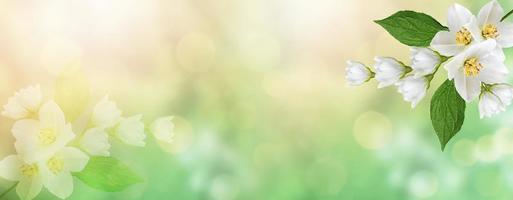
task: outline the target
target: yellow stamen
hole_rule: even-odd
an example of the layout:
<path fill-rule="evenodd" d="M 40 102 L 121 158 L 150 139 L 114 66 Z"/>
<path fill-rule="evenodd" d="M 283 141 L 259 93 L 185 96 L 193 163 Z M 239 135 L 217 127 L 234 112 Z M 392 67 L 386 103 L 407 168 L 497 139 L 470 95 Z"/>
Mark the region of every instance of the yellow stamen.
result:
<path fill-rule="evenodd" d="M 44 128 L 40 130 L 39 139 L 42 144 L 47 145 L 51 144 L 55 142 L 57 136 L 56 131 L 55 129 L 51 128 Z"/>
<path fill-rule="evenodd" d="M 460 45 L 466 45 L 470 44 L 472 40 L 472 36 L 470 32 L 467 28 L 462 28 L 461 30 L 456 33 L 456 43 Z"/>
<path fill-rule="evenodd" d="M 54 157 L 50 159 L 49 159 L 47 163 L 48 169 L 55 174 L 57 174 L 61 172 L 63 170 L 64 166 L 64 162 L 60 159 Z"/>
<path fill-rule="evenodd" d="M 464 71 L 466 76 L 469 76 L 474 77 L 478 75 L 480 71 L 483 67 L 476 57 L 474 57 L 467 59 L 464 63 Z"/>
<path fill-rule="evenodd" d="M 483 26 L 482 31 L 482 36 L 487 39 L 495 39 L 499 34 L 496 26 L 492 24 L 487 24 Z"/>
<path fill-rule="evenodd" d="M 38 165 L 32 164 L 33 165 L 25 164 L 20 167 L 21 174 L 27 177 L 33 177 L 38 174 L 39 170 L 37 166 Z"/>

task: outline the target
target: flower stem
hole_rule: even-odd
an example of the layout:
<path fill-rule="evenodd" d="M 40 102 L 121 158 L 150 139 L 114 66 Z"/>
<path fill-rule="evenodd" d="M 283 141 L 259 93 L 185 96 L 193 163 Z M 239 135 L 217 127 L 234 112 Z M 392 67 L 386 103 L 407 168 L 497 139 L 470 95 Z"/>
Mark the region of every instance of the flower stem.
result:
<path fill-rule="evenodd" d="M 14 184 L 9 188 L 7 190 L 0 194 L 0 199 L 1 199 L 14 189 L 17 185 L 19 183 L 15 183 L 17 184 Z"/>
<path fill-rule="evenodd" d="M 513 10 L 512 10 L 510 11 L 506 14 L 506 15 L 502 17 L 500 21 L 503 21 L 512 14 L 513 14 Z"/>

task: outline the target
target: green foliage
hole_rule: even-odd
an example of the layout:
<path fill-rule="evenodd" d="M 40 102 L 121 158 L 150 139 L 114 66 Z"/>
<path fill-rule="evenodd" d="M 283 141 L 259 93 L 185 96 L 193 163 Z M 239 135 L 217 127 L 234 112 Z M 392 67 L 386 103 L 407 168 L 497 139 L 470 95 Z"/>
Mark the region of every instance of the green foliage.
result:
<path fill-rule="evenodd" d="M 426 14 L 412 11 L 400 11 L 384 19 L 374 21 L 385 29 L 395 38 L 402 43 L 409 46 L 417 46 L 424 47 L 429 46 L 431 41 L 436 33 L 442 30 L 447 30 L 447 28 L 442 25 L 432 17 Z"/>
<path fill-rule="evenodd" d="M 54 96 L 57 103 L 61 108 L 65 114 L 67 120 L 72 122 L 79 117 L 79 115 L 83 113 L 89 102 L 90 98 L 90 92 L 89 83 L 87 79 L 80 68 L 73 66 L 65 69 L 57 78 L 55 84 L 55 92 Z"/>
<path fill-rule="evenodd" d="M 90 161 L 84 170 L 73 175 L 91 187 L 105 191 L 111 192 L 115 192 L 120 191 L 134 184 L 142 182 L 142 178 L 141 178 L 125 165 L 118 160 L 114 158 L 110 157 L 91 157 Z"/>
<path fill-rule="evenodd" d="M 450 139 L 460 130 L 462 125 L 464 121 L 466 104 L 464 100 L 460 97 L 455 88 L 453 81 L 446 80 L 437 90 L 433 96 L 431 102 L 430 112 L 432 123 L 441 144 L 441 149 L 443 150 Z"/>

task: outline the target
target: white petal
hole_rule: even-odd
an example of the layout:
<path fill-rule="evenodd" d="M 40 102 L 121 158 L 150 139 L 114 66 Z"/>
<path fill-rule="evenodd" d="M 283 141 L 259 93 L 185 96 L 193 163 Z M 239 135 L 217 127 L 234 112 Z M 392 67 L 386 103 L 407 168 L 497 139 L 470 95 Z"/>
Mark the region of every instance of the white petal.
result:
<path fill-rule="evenodd" d="M 480 60 L 494 52 L 497 46 L 497 45 L 496 41 L 492 39 L 489 39 L 471 46 L 465 51 L 466 57 L 466 58 L 473 57 L 478 57 Z"/>
<path fill-rule="evenodd" d="M 150 126 L 150 129 L 156 139 L 167 143 L 171 143 L 173 141 L 174 133 L 174 125 L 172 121 L 173 117 L 169 116 L 171 117 L 163 117 L 159 118 L 153 122 Z"/>
<path fill-rule="evenodd" d="M 39 128 L 39 121 L 30 119 L 25 119 L 16 122 L 13 126 L 11 132 L 12 130 L 13 135 L 16 139 L 15 146 L 16 150 L 21 157 L 28 162 L 32 163 L 41 159 L 45 156 L 41 154 L 40 149 L 41 145 L 39 139 L 39 133 L 40 135 Z"/>
<path fill-rule="evenodd" d="M 497 83 L 501 83 L 505 81 L 508 70 L 504 63 L 498 60 L 494 59 L 486 59 L 481 61 L 481 63 L 483 67 L 480 71 L 479 74 L 479 79 L 483 82 L 490 84 Z"/>
<path fill-rule="evenodd" d="M 144 123 L 141 122 L 141 119 L 142 115 L 137 115 L 129 118 L 123 119 L 122 119 L 116 129 L 116 135 L 120 140 L 126 144 L 143 147 L 145 144 L 146 135 L 144 131 Z"/>
<path fill-rule="evenodd" d="M 370 79 L 371 72 L 370 71 L 364 64 L 356 61 L 349 60 L 348 62 L 347 60 L 346 75 L 346 79 L 349 85 L 354 86 L 360 85 L 364 83 Z"/>
<path fill-rule="evenodd" d="M 72 194 L 73 190 L 73 179 L 70 173 L 68 172 L 63 172 L 65 171 L 55 174 L 51 172 L 48 172 L 44 173 L 45 175 L 43 179 L 43 183 L 44 185 L 48 190 L 50 192 L 56 196 L 62 199 L 66 199 L 67 198 Z"/>
<path fill-rule="evenodd" d="M 394 84 L 403 76 L 405 72 L 405 68 L 400 62 L 393 58 L 389 57 L 378 57 L 380 56 L 374 58 L 376 62 L 375 65 L 376 72 L 375 78 L 379 83 L 377 88 L 381 88 L 389 86 Z"/>
<path fill-rule="evenodd" d="M 500 22 L 497 27 L 499 35 L 498 36 L 496 39 L 499 45 L 503 48 L 508 48 L 513 46 L 513 25 L 512 23 L 504 22 Z"/>
<path fill-rule="evenodd" d="M 481 8 L 477 17 L 478 21 L 478 23 L 481 27 L 487 24 L 495 24 L 499 23 L 504 14 L 504 12 L 502 8 L 499 3 L 495 0 L 491 1 Z"/>
<path fill-rule="evenodd" d="M 504 104 L 501 101 L 498 96 L 489 92 L 483 92 L 483 93 L 480 98 L 479 105 L 480 118 L 489 117 L 490 117 L 503 111 L 505 108 Z"/>
<path fill-rule="evenodd" d="M 38 109 L 41 102 L 42 96 L 41 91 L 39 85 L 33 86 L 22 89 L 16 93 L 13 97 L 9 98 L 8 103 L 4 106 L 4 110 L 1 114 L 5 116 L 14 119 L 19 119 L 28 117 L 31 113 L 36 113 Z"/>
<path fill-rule="evenodd" d="M 48 101 L 48 102 L 44 104 L 41 108 L 39 112 L 39 119 L 43 128 L 56 128 L 64 124 L 65 124 L 65 117 L 63 112 L 57 104 L 53 101 Z"/>
<path fill-rule="evenodd" d="M 85 153 L 78 149 L 73 147 L 65 147 L 56 154 L 59 158 L 63 160 L 64 164 L 64 167 L 65 171 L 75 172 L 79 172 L 83 170 L 87 164 L 89 160 L 89 158 Z"/>
<path fill-rule="evenodd" d="M 25 177 L 21 179 L 16 188 L 16 191 L 21 200 L 30 200 L 35 198 L 40 192 L 43 186 L 41 177 L 40 176 L 36 176 L 32 178 L 27 178 Z"/>
<path fill-rule="evenodd" d="M 412 47 L 411 50 L 411 58 L 412 62 L 411 67 L 416 77 L 424 76 L 433 73 L 440 62 L 440 59 L 438 55 L 430 49 L 426 48 L 422 48 Z"/>
<path fill-rule="evenodd" d="M 460 45 L 456 44 L 456 37 L 454 32 L 443 31 L 439 31 L 434 37 L 431 42 L 430 46 L 434 49 L 441 54 L 445 56 L 453 56 L 463 51 L 465 47 Z"/>
<path fill-rule="evenodd" d="M 20 180 L 22 175 L 21 176 L 20 167 L 23 165 L 23 161 L 16 155 L 10 155 L 0 161 L 0 177 L 12 181 L 18 181 Z"/>
<path fill-rule="evenodd" d="M 107 134 L 103 128 L 94 128 L 87 130 L 82 137 L 79 143 L 81 148 L 91 155 L 104 156 L 108 156 L 110 155 L 109 150 L 111 146 L 109 143 Z"/>
<path fill-rule="evenodd" d="M 481 87 L 481 83 L 477 77 L 469 77 L 465 76 L 462 68 L 460 68 L 461 71 L 454 76 L 454 80 L 456 89 L 457 91 L 460 95 L 466 102 L 470 102 L 478 96 L 479 96 Z"/>
<path fill-rule="evenodd" d="M 121 112 L 118 108 L 116 104 L 108 99 L 108 96 L 106 96 L 95 106 L 92 117 L 92 121 L 93 125 L 98 127 L 101 126 L 106 128 L 111 127 L 117 124 L 119 121 L 121 117 Z"/>
<path fill-rule="evenodd" d="M 448 72 L 448 79 L 451 80 L 459 73 L 462 72 L 459 70 L 463 67 L 464 61 L 464 54 L 460 54 L 452 58 L 448 61 L 445 63 L 444 67 Z"/>
<path fill-rule="evenodd" d="M 447 19 L 448 17 L 448 25 L 450 30 L 453 31 L 459 31 L 460 28 L 465 25 L 469 23 L 474 17 L 470 11 L 466 8 L 459 4 L 453 4 L 449 9 Z"/>

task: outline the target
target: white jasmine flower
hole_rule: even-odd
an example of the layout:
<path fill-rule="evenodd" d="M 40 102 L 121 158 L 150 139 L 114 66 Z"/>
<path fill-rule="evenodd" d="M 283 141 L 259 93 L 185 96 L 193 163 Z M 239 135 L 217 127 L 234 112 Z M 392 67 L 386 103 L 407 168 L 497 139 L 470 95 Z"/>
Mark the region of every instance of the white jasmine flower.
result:
<path fill-rule="evenodd" d="M 412 53 L 411 57 L 412 63 L 411 67 L 413 70 L 414 75 L 417 77 L 423 76 L 434 73 L 436 69 L 436 67 L 440 64 L 441 60 L 439 55 L 435 52 L 429 48 L 425 48 L 411 47 L 411 53 Z"/>
<path fill-rule="evenodd" d="M 37 112 L 41 103 L 42 97 L 40 86 L 36 85 L 19 90 L 21 91 L 16 92 L 14 96 L 9 98 L 7 104 L 3 106 L 4 110 L 2 111 L 2 115 L 15 120 L 28 117 Z"/>
<path fill-rule="evenodd" d="M 115 126 L 119 121 L 121 117 L 122 112 L 118 108 L 115 102 L 109 100 L 108 96 L 106 96 L 98 103 L 97 103 L 93 111 L 91 121 L 94 127 L 103 127 L 107 128 Z"/>
<path fill-rule="evenodd" d="M 16 122 L 12 128 L 12 132 L 15 138 L 16 138 L 15 147 L 18 153 L 23 159 L 29 163 L 33 163 L 42 160 L 46 159 L 62 148 L 67 144 L 75 137 L 71 125 L 66 123 L 64 115 L 62 111 L 56 103 L 51 100 L 43 105 L 39 111 L 39 120 L 31 119 L 24 119 Z"/>
<path fill-rule="evenodd" d="M 79 172 L 83 170 L 89 161 L 89 157 L 84 153 L 76 148 L 70 147 L 66 147 L 59 151 L 52 157 L 43 163 L 39 164 L 43 181 L 43 185 L 47 188 L 49 192 L 62 199 L 66 199 L 72 194 L 73 190 L 73 181 L 72 172 Z"/>
<path fill-rule="evenodd" d="M 505 77 L 508 72 L 508 70 L 501 59 L 492 51 L 496 48 L 496 42 L 493 40 L 487 40 L 470 47 L 465 51 L 453 58 L 445 64 L 445 68 L 448 72 L 448 77 L 450 80 L 454 79 L 456 89 L 461 97 L 467 102 L 471 101 L 479 95 L 481 90 L 481 83 L 493 84 L 496 83 L 501 83 L 505 81 Z"/>
<path fill-rule="evenodd" d="M 121 119 L 121 120 L 118 126 L 116 127 L 115 134 L 120 140 L 126 144 L 143 147 L 145 144 L 146 135 L 144 131 L 144 124 L 145 123 L 141 122 L 142 115 L 137 115 L 135 116 Z"/>
<path fill-rule="evenodd" d="M 419 77 L 411 76 L 411 75 L 402 79 L 396 84 L 398 88 L 398 92 L 402 94 L 405 101 L 410 102 L 411 102 L 412 109 L 413 108 L 425 97 L 429 82 L 427 78 L 423 76 Z"/>
<path fill-rule="evenodd" d="M 17 155 L 10 155 L 0 161 L 0 177 L 10 181 L 18 181 L 16 188 L 16 192 L 21 199 L 26 200 L 30 200 L 36 197 L 40 192 L 43 186 L 43 183 L 38 164 L 29 164 L 23 161 L 21 157 Z"/>
<path fill-rule="evenodd" d="M 110 152 L 109 151 L 111 146 L 109 142 L 108 135 L 104 128 L 100 127 L 97 127 L 89 129 L 81 136 L 79 143 L 80 148 L 87 152 L 89 155 L 98 156 L 110 156 Z"/>
<path fill-rule="evenodd" d="M 0 176 L 11 181 L 19 181 L 16 190 L 18 196 L 22 199 L 30 200 L 36 197 L 44 185 L 48 190 L 49 192 L 62 199 L 68 198 L 71 194 L 73 190 L 73 178 L 70 172 L 77 172 L 82 171 L 88 162 L 89 157 L 76 148 L 66 147 L 57 152 L 49 159 L 31 164 L 27 163 L 19 155 L 12 155 L 5 158 L 0 162 Z"/>
<path fill-rule="evenodd" d="M 513 89 L 511 86 L 504 84 L 496 84 L 498 85 L 493 85 L 483 91 L 480 96 L 479 106 L 480 118 L 488 117 L 506 110 L 506 106 L 510 105 L 513 98 Z"/>
<path fill-rule="evenodd" d="M 346 81 L 347 79 L 349 85 L 351 85 L 355 86 L 360 85 L 366 82 L 371 78 L 372 78 L 373 74 L 370 69 L 360 62 L 354 61 L 349 60 L 348 62 L 347 60 L 346 75 Z"/>
<path fill-rule="evenodd" d="M 499 47 L 505 48 L 513 46 L 513 24 L 506 22 L 502 22 L 500 21 L 504 14 L 504 10 L 496 0 L 493 0 L 481 8 L 477 17 L 477 21 L 478 33 L 483 39 L 495 39 Z"/>
<path fill-rule="evenodd" d="M 379 82 L 378 87 L 379 88 L 381 88 L 389 86 L 394 84 L 409 71 L 406 70 L 410 70 L 412 69 L 406 67 L 405 65 L 393 58 L 387 57 L 375 57 L 376 80 Z"/>
<path fill-rule="evenodd" d="M 461 52 L 466 48 L 472 44 L 476 42 L 480 42 L 479 38 L 474 37 L 469 29 L 468 25 L 473 21 L 475 21 L 475 16 L 466 8 L 458 4 L 455 4 L 449 8 L 447 17 L 448 23 L 449 31 L 441 31 L 436 34 L 431 42 L 431 46 L 438 52 L 443 55 L 448 56 L 453 56 Z"/>
<path fill-rule="evenodd" d="M 150 126 L 150 130 L 153 134 L 155 138 L 159 140 L 167 143 L 171 143 L 173 141 L 174 133 L 174 127 L 175 127 L 172 121 L 173 117 L 169 116 L 170 117 L 162 117 L 155 120 Z"/>

